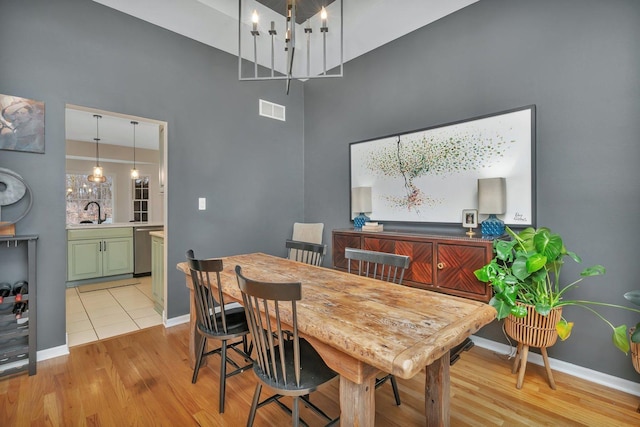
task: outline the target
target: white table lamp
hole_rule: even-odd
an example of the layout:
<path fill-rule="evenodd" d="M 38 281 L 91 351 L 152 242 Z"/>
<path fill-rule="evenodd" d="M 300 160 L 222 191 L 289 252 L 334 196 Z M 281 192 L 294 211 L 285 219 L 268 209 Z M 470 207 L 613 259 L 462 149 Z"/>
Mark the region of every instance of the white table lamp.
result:
<path fill-rule="evenodd" d="M 483 179 L 478 179 L 478 210 L 479 214 L 487 214 L 490 216 L 481 223 L 482 236 L 500 236 L 504 234 L 505 228 L 504 222 L 495 216 L 498 214 L 502 214 L 506 213 L 506 178 L 487 178 Z"/>

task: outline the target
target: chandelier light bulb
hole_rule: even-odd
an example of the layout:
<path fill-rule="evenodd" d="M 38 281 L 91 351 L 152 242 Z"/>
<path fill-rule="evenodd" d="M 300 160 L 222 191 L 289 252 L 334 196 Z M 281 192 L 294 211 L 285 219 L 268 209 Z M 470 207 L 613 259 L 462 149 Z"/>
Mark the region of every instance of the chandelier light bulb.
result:
<path fill-rule="evenodd" d="M 257 26 L 259 19 L 259 18 L 258 14 L 256 10 L 254 10 L 252 16 L 253 27 L 252 25 L 253 34 L 257 32 Z"/>

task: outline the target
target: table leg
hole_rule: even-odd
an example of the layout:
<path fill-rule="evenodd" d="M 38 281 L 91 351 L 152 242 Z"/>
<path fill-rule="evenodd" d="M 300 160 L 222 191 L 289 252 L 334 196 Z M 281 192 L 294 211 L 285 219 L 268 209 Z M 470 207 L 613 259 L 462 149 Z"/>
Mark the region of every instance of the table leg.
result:
<path fill-rule="evenodd" d="M 368 378 L 361 384 L 355 383 L 343 376 L 340 376 L 340 407 L 341 411 L 340 420 L 340 425 L 345 426 L 373 427 L 375 423 L 375 376 Z"/>
<path fill-rule="evenodd" d="M 426 367 L 425 402 L 426 426 L 449 426 L 450 420 L 449 408 L 450 406 L 450 353 L 448 350 L 444 355 Z"/>
<path fill-rule="evenodd" d="M 189 360 L 189 364 L 192 369 L 195 369 L 195 366 L 197 357 L 196 352 L 200 347 L 200 343 L 203 338 L 196 330 L 196 325 L 197 321 L 196 310 L 194 295 L 194 290 L 189 286 L 190 296 L 190 311 L 189 344 L 188 352 Z M 207 366 L 207 358 L 203 358 L 201 362 L 201 368 Z M 187 275 L 187 281 L 191 280 L 191 277 Z"/>

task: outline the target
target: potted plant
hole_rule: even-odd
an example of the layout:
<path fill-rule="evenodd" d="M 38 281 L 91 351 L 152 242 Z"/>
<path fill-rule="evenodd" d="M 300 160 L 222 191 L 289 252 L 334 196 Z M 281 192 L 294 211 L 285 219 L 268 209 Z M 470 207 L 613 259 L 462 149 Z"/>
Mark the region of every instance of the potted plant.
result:
<path fill-rule="evenodd" d="M 538 313 L 546 318 L 553 313 L 560 319 L 555 324 L 555 332 L 563 341 L 570 336 L 573 325 L 558 313 L 565 306 L 580 306 L 595 314 L 613 329 L 612 339 L 615 346 L 625 353 L 629 352 L 629 344 L 626 325 L 615 326 L 593 308 L 595 306 L 605 306 L 640 312 L 640 310 L 608 303 L 563 298 L 566 292 L 573 288 L 586 277 L 602 275 L 606 272 L 604 266 L 596 265 L 584 269 L 577 280 L 565 285 L 560 282 L 560 274 L 566 256 L 579 263 L 580 257 L 565 248 L 561 236 L 544 227 L 536 229 L 530 227 L 516 233 L 507 226 L 506 230 L 513 240 L 495 240 L 494 245 L 494 257 L 490 263 L 475 271 L 475 275 L 480 281 L 491 284 L 495 293 L 490 303 L 497 311 L 497 319 L 511 318 L 516 319 L 523 318 L 530 314 Z M 539 347 L 543 345 L 530 344 Z M 556 336 L 554 332 L 553 343 Z"/>

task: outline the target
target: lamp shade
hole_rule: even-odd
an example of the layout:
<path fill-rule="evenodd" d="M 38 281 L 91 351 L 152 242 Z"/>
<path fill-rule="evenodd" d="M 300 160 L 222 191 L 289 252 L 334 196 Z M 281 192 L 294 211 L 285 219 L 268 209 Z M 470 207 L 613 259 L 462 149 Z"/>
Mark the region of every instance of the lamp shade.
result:
<path fill-rule="evenodd" d="M 352 212 L 362 213 L 367 212 L 372 212 L 372 206 L 371 187 L 354 187 L 351 194 L 352 198 L 351 200 Z"/>
<path fill-rule="evenodd" d="M 506 178 L 485 178 L 483 179 L 478 179 L 478 212 L 481 214 L 502 214 L 506 213 Z"/>

